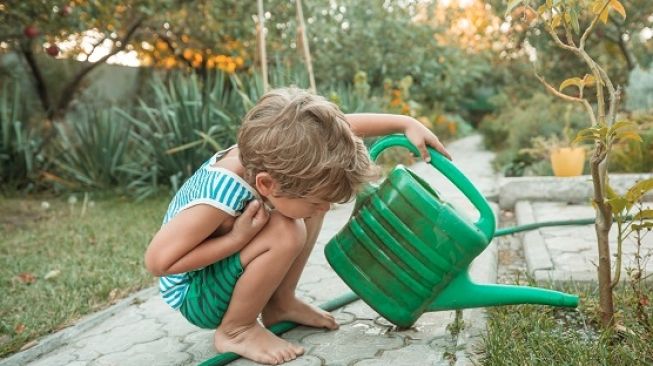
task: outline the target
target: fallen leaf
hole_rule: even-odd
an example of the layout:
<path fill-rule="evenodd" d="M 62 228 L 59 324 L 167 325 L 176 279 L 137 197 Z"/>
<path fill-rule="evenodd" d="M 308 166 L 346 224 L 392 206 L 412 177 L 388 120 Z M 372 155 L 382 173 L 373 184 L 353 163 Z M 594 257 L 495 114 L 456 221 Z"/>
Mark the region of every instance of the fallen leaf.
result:
<path fill-rule="evenodd" d="M 108 301 L 110 302 L 114 302 L 116 299 L 118 295 L 118 290 L 119 289 L 115 288 L 111 290 L 108 296 Z"/>
<path fill-rule="evenodd" d="M 44 277 L 45 280 L 49 280 L 56 277 L 60 275 L 61 271 L 57 269 L 56 270 L 52 270 L 47 273 Z"/>
<path fill-rule="evenodd" d="M 640 305 L 645 306 L 646 306 L 649 304 L 649 300 L 648 297 L 644 296 L 642 296 L 639 300 Z"/>
<path fill-rule="evenodd" d="M 23 345 L 20 349 L 20 351 L 23 351 L 32 347 L 38 344 L 38 342 L 37 340 L 33 340 Z"/>
<path fill-rule="evenodd" d="M 14 330 L 16 334 L 21 334 L 26 328 L 26 326 L 22 323 L 20 323 L 15 326 Z"/>
<path fill-rule="evenodd" d="M 616 325 L 615 326 L 615 330 L 618 332 L 616 333 L 625 334 L 627 333 L 634 336 L 635 334 L 631 329 L 624 326 L 625 325 L 618 324 Z"/>
<path fill-rule="evenodd" d="M 28 285 L 33 283 L 36 282 L 36 277 L 33 273 L 27 272 L 22 272 L 24 273 L 20 273 L 17 277 L 20 282 L 24 284 L 28 284 Z"/>

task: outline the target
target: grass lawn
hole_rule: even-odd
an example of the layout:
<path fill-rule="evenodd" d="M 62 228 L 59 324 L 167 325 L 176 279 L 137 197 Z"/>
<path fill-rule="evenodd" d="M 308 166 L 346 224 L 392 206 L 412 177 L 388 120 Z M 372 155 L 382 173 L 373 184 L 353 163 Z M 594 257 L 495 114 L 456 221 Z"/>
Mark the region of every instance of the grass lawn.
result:
<path fill-rule="evenodd" d="M 14 199 L 0 198 L 0 323 L 0 358 L 17 351 L 31 340 L 70 325 L 82 316 L 105 307 L 132 292 L 154 284 L 153 278 L 145 269 L 143 263 L 144 251 L 152 236 L 160 225 L 168 200 L 164 197 L 135 203 L 131 199 L 115 197 L 84 201 L 79 195 L 76 202 L 66 199 Z"/>
<path fill-rule="evenodd" d="M 579 309 L 566 309 L 542 306 L 526 305 L 499 307 L 489 309 L 488 332 L 484 339 L 485 351 L 484 365 L 508 366 L 515 365 L 653 365 L 653 307 L 649 303 L 643 308 L 650 326 L 646 327 L 644 321 L 637 322 L 636 305 L 637 300 L 628 286 L 621 284 L 617 289 L 615 296 L 615 305 L 618 309 L 617 319 L 620 326 L 618 331 L 601 331 L 598 322 L 598 294 L 596 290 L 590 289 L 567 288 L 562 291 L 581 294 Z M 650 300 L 653 296 L 653 285 L 649 282 L 644 293 Z"/>

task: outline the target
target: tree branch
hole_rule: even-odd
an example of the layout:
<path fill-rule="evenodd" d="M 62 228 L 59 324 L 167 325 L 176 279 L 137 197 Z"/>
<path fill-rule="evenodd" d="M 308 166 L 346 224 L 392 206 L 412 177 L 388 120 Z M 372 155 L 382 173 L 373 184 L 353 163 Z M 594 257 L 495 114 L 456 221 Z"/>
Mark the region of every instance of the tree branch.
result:
<path fill-rule="evenodd" d="M 611 0 L 606 0 L 600 11 L 596 14 L 591 23 L 585 31 L 581 37 L 579 44 L 579 49 L 584 49 L 585 45 L 585 43 L 587 39 L 593 30 L 600 17 L 601 13 L 605 10 L 608 5 L 610 4 Z"/>
<path fill-rule="evenodd" d="M 145 19 L 145 15 L 140 15 L 127 29 L 126 33 L 122 38 L 114 42 L 114 47 L 109 53 L 94 63 L 90 63 L 79 71 L 71 81 L 65 87 L 62 92 L 62 96 L 58 103 L 56 109 L 52 112 L 52 117 L 56 117 L 66 110 L 76 92 L 79 85 L 85 76 L 94 69 L 100 65 L 105 63 L 109 58 L 121 51 L 124 50 L 128 43 Z M 118 42 L 120 46 L 115 46 Z"/>
<path fill-rule="evenodd" d="M 558 47 L 569 51 L 575 54 L 578 54 L 578 48 L 564 43 L 559 37 L 553 28 L 549 27 L 551 26 L 545 22 L 545 29 L 550 35 L 553 39 L 555 43 Z"/>
<path fill-rule="evenodd" d="M 89 57 L 93 54 L 97 47 L 103 43 L 106 39 L 106 34 L 103 34 L 99 41 L 98 41 L 94 44 L 93 45 L 90 52 L 89 51 L 86 55 L 85 61 L 89 62 L 88 61 Z"/>
<path fill-rule="evenodd" d="M 579 103 L 583 105 L 587 112 L 591 120 L 592 125 L 596 125 L 596 120 L 593 109 L 590 104 L 586 99 L 570 96 L 560 92 L 554 87 L 550 84 L 540 75 L 534 69 L 535 76 L 546 88 L 553 95 L 569 102 Z"/>

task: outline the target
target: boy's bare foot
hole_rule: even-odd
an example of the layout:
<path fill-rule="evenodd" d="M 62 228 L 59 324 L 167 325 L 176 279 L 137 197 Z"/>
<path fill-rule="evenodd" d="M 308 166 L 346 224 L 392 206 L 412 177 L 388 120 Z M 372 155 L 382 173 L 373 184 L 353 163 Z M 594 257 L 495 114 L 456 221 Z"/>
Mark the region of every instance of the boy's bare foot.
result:
<path fill-rule="evenodd" d="M 290 321 L 304 325 L 321 328 L 325 328 L 333 330 L 338 329 L 338 325 L 335 319 L 330 313 L 310 304 L 308 304 L 294 297 L 283 301 L 270 301 L 265 307 L 262 312 L 262 316 L 263 324 L 267 327 L 273 324 L 283 321 Z"/>
<path fill-rule="evenodd" d="M 219 353 L 232 352 L 259 363 L 276 365 L 293 360 L 303 353 L 304 349 L 278 337 L 257 322 L 253 325 L 231 330 L 226 330 L 221 326 L 216 330 L 214 338 L 214 344 Z"/>

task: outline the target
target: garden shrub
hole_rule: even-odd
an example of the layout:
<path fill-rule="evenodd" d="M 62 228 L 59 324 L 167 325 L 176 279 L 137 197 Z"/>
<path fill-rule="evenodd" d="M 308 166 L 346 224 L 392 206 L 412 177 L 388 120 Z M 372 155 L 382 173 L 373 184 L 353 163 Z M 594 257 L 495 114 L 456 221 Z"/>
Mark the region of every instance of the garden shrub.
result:
<path fill-rule="evenodd" d="M 514 102 L 504 95 L 500 95 L 492 99 L 493 104 L 497 106 L 497 111 L 485 117 L 478 130 L 483 134 L 485 146 L 498 152 L 495 164 L 496 168 L 510 175 L 534 174 L 535 172 L 528 173 L 528 169 L 538 160 L 522 156 L 519 150 L 531 147 L 531 139 L 538 136 L 550 137 L 554 135 L 562 138 L 564 128 L 567 120 L 570 127 L 572 140 L 578 130 L 590 126 L 585 112 L 577 105 L 557 103 L 552 96 L 541 93 L 536 93 L 531 98 Z M 536 170 L 541 171 L 542 166 Z"/>

